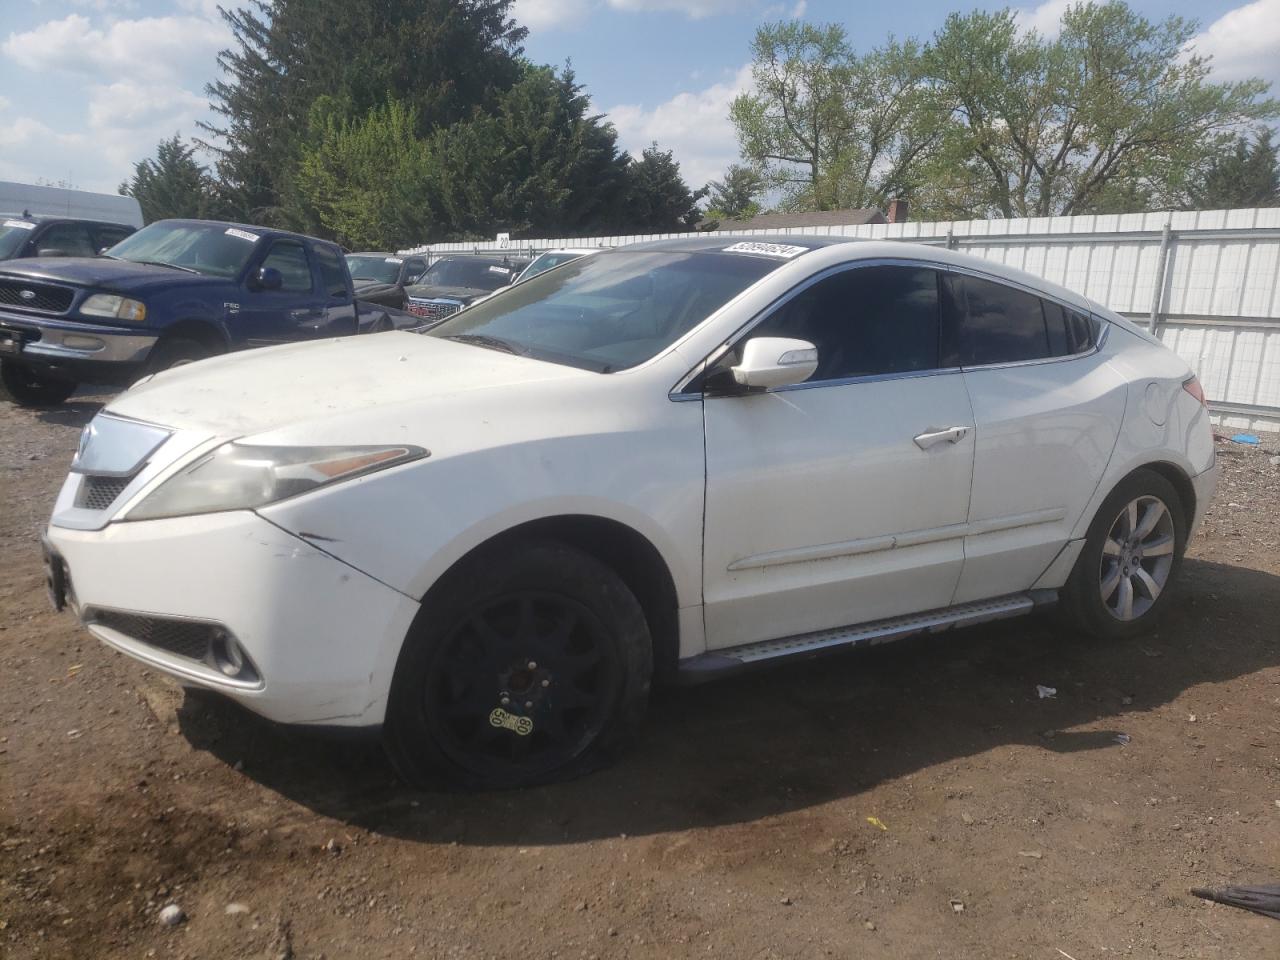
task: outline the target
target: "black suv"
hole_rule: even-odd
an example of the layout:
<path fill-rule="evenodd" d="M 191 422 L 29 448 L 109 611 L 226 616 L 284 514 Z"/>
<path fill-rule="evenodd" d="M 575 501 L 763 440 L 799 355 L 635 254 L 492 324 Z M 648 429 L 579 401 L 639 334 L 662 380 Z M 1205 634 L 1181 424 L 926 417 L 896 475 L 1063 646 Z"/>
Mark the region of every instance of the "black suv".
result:
<path fill-rule="evenodd" d="M 418 283 L 420 277 L 427 269 L 426 260 L 420 256 L 403 257 L 387 252 L 354 252 L 346 255 L 346 260 L 354 285 L 356 298 L 363 301 L 402 310 L 407 306 L 406 287 Z"/>
<path fill-rule="evenodd" d="M 19 215 L 0 214 L 0 261 L 13 259 L 39 257 L 92 257 L 134 233 L 136 228 L 127 224 L 53 216 L 34 216 L 24 213 Z"/>

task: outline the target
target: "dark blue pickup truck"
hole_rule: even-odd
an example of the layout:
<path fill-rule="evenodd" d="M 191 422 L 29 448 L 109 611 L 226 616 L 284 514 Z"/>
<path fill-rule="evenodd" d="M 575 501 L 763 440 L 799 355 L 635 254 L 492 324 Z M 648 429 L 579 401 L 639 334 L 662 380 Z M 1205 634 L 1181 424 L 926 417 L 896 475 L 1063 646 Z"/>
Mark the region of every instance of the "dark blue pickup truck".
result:
<path fill-rule="evenodd" d="M 222 222 L 171 220 L 153 223 L 116 244 L 99 257 L 13 260 L 0 264 L 0 384 L 11 399 L 22 405 L 39 406 L 63 402 L 81 382 L 126 385 L 142 375 L 226 351 L 391 328 L 392 318 L 374 306 L 358 304 L 341 250 L 333 243 L 279 230 Z"/>

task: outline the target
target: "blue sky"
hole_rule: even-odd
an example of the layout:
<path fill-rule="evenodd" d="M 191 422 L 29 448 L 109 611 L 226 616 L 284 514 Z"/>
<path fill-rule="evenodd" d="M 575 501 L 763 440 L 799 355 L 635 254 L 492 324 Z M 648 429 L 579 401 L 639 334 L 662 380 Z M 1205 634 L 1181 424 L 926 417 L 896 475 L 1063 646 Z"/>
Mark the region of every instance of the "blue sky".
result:
<path fill-rule="evenodd" d="M 177 131 L 188 135 L 208 112 L 202 86 L 216 75 L 215 53 L 230 39 L 216 12 L 217 0 L 0 0 L 0 180 L 66 180 L 83 189 L 112 191 L 130 172 L 134 161 L 150 155 L 159 140 Z M 760 22 L 788 17 L 844 23 L 855 46 L 866 50 L 890 35 L 928 37 L 952 10 L 1001 6 L 949 0 L 908 0 L 871 4 L 816 0 L 516 0 L 515 17 L 531 28 L 525 51 L 535 61 L 557 64 L 570 60 L 597 107 L 614 121 L 624 147 L 637 153 L 652 140 L 672 150 L 693 187 L 719 175 L 738 154 L 727 114 L 728 103 L 749 81 L 749 41 Z M 1196 48 L 1213 56 L 1221 77 L 1260 75 L 1280 86 L 1280 0 L 1202 0 L 1198 3 L 1130 0 L 1132 6 L 1154 19 L 1173 13 L 1196 18 L 1202 25 Z M 1050 31 L 1070 0 L 1048 0 L 1020 8 L 1026 25 Z"/>

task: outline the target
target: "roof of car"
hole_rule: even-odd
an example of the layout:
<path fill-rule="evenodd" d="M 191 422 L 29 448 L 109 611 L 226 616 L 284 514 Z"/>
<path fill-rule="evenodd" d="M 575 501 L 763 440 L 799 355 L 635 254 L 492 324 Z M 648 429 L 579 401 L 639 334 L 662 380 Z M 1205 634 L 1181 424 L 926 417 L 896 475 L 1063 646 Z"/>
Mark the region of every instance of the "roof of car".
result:
<path fill-rule="evenodd" d="M 248 224 L 229 221 L 207 220 L 188 218 L 173 218 L 156 222 L 186 224 L 239 229 L 256 233 L 261 237 L 271 237 L 275 238 L 284 237 L 324 244 L 335 247 L 339 246 L 331 241 L 293 231 L 253 224 Z"/>
<path fill-rule="evenodd" d="M 731 245 L 750 243 L 772 244 L 803 247 L 807 249 L 815 249 L 836 244 L 853 242 L 853 238 L 829 236 L 774 234 L 753 235 L 738 237 L 719 233 L 707 235 L 677 237 L 626 245 L 625 250 L 648 250 L 677 252 L 720 251 Z"/>

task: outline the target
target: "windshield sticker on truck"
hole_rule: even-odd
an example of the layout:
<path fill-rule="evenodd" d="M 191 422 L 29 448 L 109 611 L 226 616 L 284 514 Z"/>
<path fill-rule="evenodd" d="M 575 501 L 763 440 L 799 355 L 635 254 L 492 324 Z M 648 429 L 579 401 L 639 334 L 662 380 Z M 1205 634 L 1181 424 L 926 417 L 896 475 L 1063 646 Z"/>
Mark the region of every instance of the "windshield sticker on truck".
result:
<path fill-rule="evenodd" d="M 256 234 L 235 228 L 229 228 L 225 230 L 225 234 L 234 237 L 252 242 L 256 242 L 260 237 Z"/>
<path fill-rule="evenodd" d="M 386 257 L 384 262 L 391 264 L 402 264 L 403 262 L 402 258 L 392 257 Z"/>
<path fill-rule="evenodd" d="M 725 248 L 723 252 L 754 254 L 789 259 L 808 251 L 807 247 L 766 242 L 751 241 L 737 243 Z"/>
<path fill-rule="evenodd" d="M 511 271 L 507 268 L 499 266 L 488 266 L 488 272 L 503 275 L 509 275 Z"/>
<path fill-rule="evenodd" d="M 21 220 L 8 219 L 4 221 L 4 226 L 27 230 L 33 230 L 36 225 L 35 223 Z"/>

